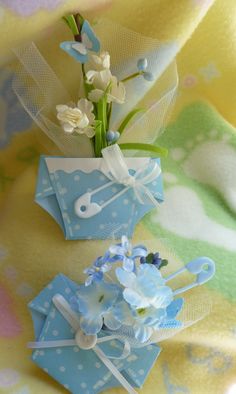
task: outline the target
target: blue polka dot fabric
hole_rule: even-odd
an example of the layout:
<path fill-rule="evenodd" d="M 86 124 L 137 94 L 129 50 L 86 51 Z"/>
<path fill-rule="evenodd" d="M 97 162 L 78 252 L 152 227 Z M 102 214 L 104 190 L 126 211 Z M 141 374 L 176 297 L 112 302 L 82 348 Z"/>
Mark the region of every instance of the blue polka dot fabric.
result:
<path fill-rule="evenodd" d="M 57 347 L 34 350 L 32 356 L 32 360 L 41 368 L 50 375 L 73 394 L 92 394 L 101 392 L 109 388 L 121 386 L 120 384 L 98 357 L 93 350 L 83 350 L 76 346 L 61 347 Z M 78 290 L 78 285 L 62 274 L 58 274 L 29 305 L 34 325 L 35 337 L 36 341 L 45 341 L 75 339 L 75 333 L 69 324 L 55 307 L 52 301 L 53 295 L 60 294 L 69 302 Z M 116 367 L 133 387 L 141 387 L 154 363 L 159 355 L 161 349 L 156 345 L 151 345 L 141 348 L 132 348 L 130 353 L 127 358 L 114 360 L 112 361 Z M 116 356 L 121 355 L 122 343 L 116 340 L 113 340 L 99 345 L 105 354 Z"/>
<path fill-rule="evenodd" d="M 79 239 L 96 239 L 119 238 L 124 234 L 131 238 L 136 224 L 140 221 L 142 217 L 154 207 L 152 203 L 143 204 L 138 201 L 132 188 L 125 188 L 123 184 L 112 183 L 104 173 L 100 169 L 102 159 L 75 159 L 51 157 L 42 156 L 40 161 L 36 194 L 36 202 L 53 217 L 63 230 L 66 239 L 74 240 Z M 87 193 L 91 199 L 91 204 L 95 204 L 102 208 L 98 214 L 88 218 L 78 217 L 75 212 L 75 203 L 79 198 Z M 158 203 L 163 201 L 163 194 L 162 177 L 160 173 L 156 179 L 146 185 Z M 137 170 L 137 162 L 140 160 L 139 166 L 154 161 L 160 165 L 160 159 L 141 158 L 136 160 L 136 170 L 132 167 L 129 172 L 134 175 Z M 92 171 L 85 171 L 85 164 L 88 160 L 94 163 Z"/>

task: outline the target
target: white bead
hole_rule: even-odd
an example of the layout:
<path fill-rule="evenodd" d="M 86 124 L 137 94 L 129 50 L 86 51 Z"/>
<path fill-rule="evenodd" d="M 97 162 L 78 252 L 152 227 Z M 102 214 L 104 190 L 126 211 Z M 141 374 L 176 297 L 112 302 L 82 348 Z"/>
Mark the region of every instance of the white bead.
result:
<path fill-rule="evenodd" d="M 93 348 L 96 344 L 97 340 L 97 336 L 95 335 L 87 335 L 81 330 L 76 331 L 75 340 L 79 348 L 84 349 L 89 349 Z"/>

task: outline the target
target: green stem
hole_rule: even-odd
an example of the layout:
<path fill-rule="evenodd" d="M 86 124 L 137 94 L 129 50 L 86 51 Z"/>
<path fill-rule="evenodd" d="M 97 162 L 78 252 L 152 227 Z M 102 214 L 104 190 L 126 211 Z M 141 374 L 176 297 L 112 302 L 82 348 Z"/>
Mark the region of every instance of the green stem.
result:
<path fill-rule="evenodd" d="M 102 135 L 103 139 L 103 148 L 107 147 L 107 141 L 106 136 L 108 120 L 107 117 L 107 96 L 105 95 L 103 102 L 103 137 Z"/>
<path fill-rule="evenodd" d="M 127 115 L 122 122 L 118 128 L 119 133 L 122 134 L 122 133 L 127 126 L 130 122 L 136 115 L 137 114 L 143 111 L 145 111 L 145 110 L 141 108 L 137 108 L 133 110 L 127 114 Z"/>
<path fill-rule="evenodd" d="M 154 145 L 142 143 L 122 143 L 120 144 L 119 145 L 120 149 L 125 150 L 138 150 L 143 151 L 150 152 L 156 156 L 158 157 L 160 156 L 167 157 L 168 153 L 168 151 L 166 148 L 160 147 Z"/>
<path fill-rule="evenodd" d="M 96 121 L 95 128 L 95 142 L 94 146 L 95 154 L 96 157 L 101 157 L 102 141 L 102 125 L 101 121 Z"/>
<path fill-rule="evenodd" d="M 141 71 L 139 71 L 135 73 L 130 75 L 130 76 L 127 77 L 120 81 L 122 82 L 123 82 L 123 83 L 135 78 L 143 74 L 143 72 Z"/>
<path fill-rule="evenodd" d="M 107 98 L 105 94 L 102 99 L 101 98 L 97 105 L 97 112 L 98 120 L 101 121 L 101 130 L 102 144 L 101 149 L 105 148 L 107 145 L 106 135 L 107 127 Z"/>
<path fill-rule="evenodd" d="M 74 15 L 75 20 L 79 31 L 81 31 L 81 28 L 84 22 L 84 19 L 81 14 L 78 13 Z"/>
<path fill-rule="evenodd" d="M 86 75 L 85 66 L 82 62 L 81 64 L 82 74 L 83 78 L 83 82 L 85 94 L 86 98 L 88 98 L 88 95 L 89 91 L 88 86 L 86 82 Z"/>
<path fill-rule="evenodd" d="M 107 131 L 109 130 L 111 117 L 112 111 L 112 101 L 109 105 L 108 103 L 108 109 L 107 124 Z"/>
<path fill-rule="evenodd" d="M 86 77 L 85 66 L 82 62 L 81 64 L 82 72 L 84 80 L 85 80 Z"/>
<path fill-rule="evenodd" d="M 71 30 L 74 36 L 75 35 L 79 34 L 79 31 L 75 20 L 74 15 L 70 15 L 63 17 L 63 21 L 64 20 Z"/>

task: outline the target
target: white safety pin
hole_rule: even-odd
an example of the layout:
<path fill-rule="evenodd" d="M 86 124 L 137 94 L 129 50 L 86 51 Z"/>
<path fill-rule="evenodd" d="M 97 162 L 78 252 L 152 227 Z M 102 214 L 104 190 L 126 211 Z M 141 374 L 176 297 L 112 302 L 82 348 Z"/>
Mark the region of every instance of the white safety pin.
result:
<path fill-rule="evenodd" d="M 116 183 L 116 182 L 111 181 L 100 187 L 95 189 L 91 192 L 87 192 L 81 196 L 75 201 L 74 208 L 76 215 L 81 218 L 88 218 L 92 217 L 101 212 L 103 208 L 104 208 L 118 198 L 127 191 L 130 187 L 131 186 L 127 186 L 118 193 L 100 205 L 97 203 L 91 201 L 92 196 L 109 187 Z"/>
<path fill-rule="evenodd" d="M 166 282 L 167 282 L 173 279 L 185 271 L 189 271 L 191 273 L 196 275 L 196 277 L 195 281 L 181 288 L 177 289 L 173 292 L 174 295 L 178 295 L 206 282 L 211 279 L 211 278 L 215 273 L 215 265 L 214 261 L 207 257 L 201 257 L 196 259 L 195 259 L 190 262 L 180 269 L 174 273 L 165 278 Z"/>
<path fill-rule="evenodd" d="M 75 202 L 74 207 L 75 213 L 78 217 L 83 218 L 88 218 L 92 217 L 101 212 L 103 208 L 104 208 L 125 193 L 129 188 L 134 187 L 135 183 L 139 183 L 140 182 L 143 188 L 146 192 L 149 198 L 154 205 L 155 203 L 155 199 L 148 191 L 148 189 L 145 185 L 151 182 L 159 176 L 160 172 L 160 168 L 157 163 L 154 163 L 154 166 L 149 174 L 144 176 L 139 181 L 138 176 L 143 172 L 143 168 L 140 168 L 137 172 L 136 170 L 135 176 L 128 174 L 124 174 L 126 175 L 121 181 L 116 179 L 109 182 L 95 189 L 90 192 L 87 192 L 78 198 Z M 92 196 L 116 183 L 124 185 L 124 187 L 121 191 L 115 194 L 108 200 L 100 204 L 91 201 Z"/>

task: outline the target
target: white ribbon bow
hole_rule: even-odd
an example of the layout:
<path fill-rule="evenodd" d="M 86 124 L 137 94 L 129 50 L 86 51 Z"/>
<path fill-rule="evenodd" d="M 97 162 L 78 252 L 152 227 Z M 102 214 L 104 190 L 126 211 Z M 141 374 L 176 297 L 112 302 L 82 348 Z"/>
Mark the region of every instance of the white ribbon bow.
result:
<path fill-rule="evenodd" d="M 85 335 L 80 328 L 79 320 L 77 314 L 73 311 L 68 303 L 62 295 L 58 294 L 53 297 L 52 300 L 55 306 L 65 319 L 69 323 L 76 333 L 74 339 L 46 341 L 28 342 L 28 348 L 35 349 L 50 348 L 68 346 L 77 346 L 85 350 L 93 350 L 99 358 L 115 377 L 126 390 L 129 394 L 138 394 L 110 360 L 111 359 L 123 359 L 127 357 L 130 353 L 130 346 L 128 341 L 124 341 L 124 348 L 122 353 L 120 357 L 112 356 L 106 356 L 99 346 L 97 346 L 97 343 L 102 343 L 110 341 L 116 339 L 121 340 L 119 336 L 114 335 L 98 338 L 94 335 L 90 336 Z"/>
<path fill-rule="evenodd" d="M 158 206 L 158 202 L 155 197 L 155 192 L 149 189 L 148 185 L 155 180 L 160 175 L 161 171 L 160 167 L 156 161 L 150 159 L 145 163 L 143 167 L 137 170 L 133 176 L 130 173 L 124 157 L 118 145 L 116 144 L 108 147 L 102 150 L 103 159 L 102 164 L 100 169 L 110 181 L 103 185 L 95 189 L 80 196 L 75 202 L 74 208 L 77 216 L 86 219 L 94 216 L 101 212 L 103 208 L 104 208 L 125 193 L 130 188 L 132 188 L 138 201 L 142 204 L 153 204 L 155 207 Z M 124 188 L 120 191 L 101 204 L 95 203 L 91 201 L 92 197 L 99 192 L 117 183 L 124 185 Z"/>
<path fill-rule="evenodd" d="M 132 188 L 138 200 L 141 204 L 150 204 L 150 202 L 155 206 L 159 205 L 157 200 L 156 200 L 154 192 L 151 191 L 147 185 L 154 181 L 161 173 L 161 169 L 156 161 L 148 161 L 147 165 L 140 169 L 133 175 L 130 174 L 124 157 L 118 145 L 116 144 L 108 147 L 102 150 L 102 153 L 108 172 L 106 175 L 110 180 L 116 183 L 122 184 L 128 188 Z"/>

